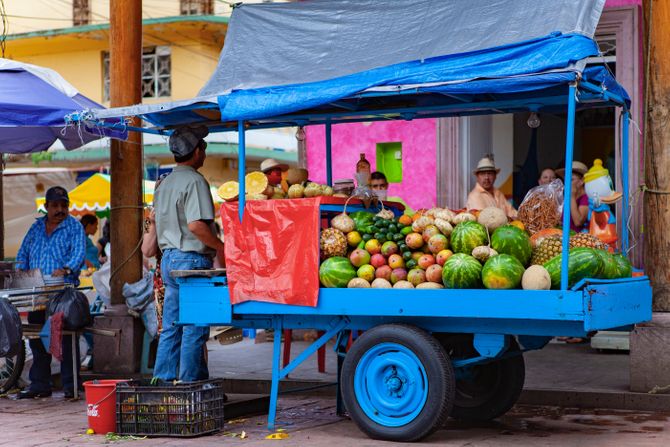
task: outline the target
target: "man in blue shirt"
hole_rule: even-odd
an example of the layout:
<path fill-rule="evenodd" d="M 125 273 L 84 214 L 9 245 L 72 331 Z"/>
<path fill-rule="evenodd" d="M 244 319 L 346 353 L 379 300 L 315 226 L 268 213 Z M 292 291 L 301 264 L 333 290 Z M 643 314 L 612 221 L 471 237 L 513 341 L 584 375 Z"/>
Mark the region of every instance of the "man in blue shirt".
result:
<path fill-rule="evenodd" d="M 77 286 L 79 282 L 79 274 L 85 258 L 86 238 L 82 225 L 73 217 L 69 215 L 69 198 L 66 190 L 58 185 L 47 190 L 45 199 L 47 215 L 36 220 L 24 238 L 16 258 L 16 268 L 20 270 L 40 269 L 44 276 L 62 277 L 65 283 Z M 31 382 L 29 389 L 20 392 L 17 398 L 21 399 L 51 396 L 51 356 L 46 350 L 40 339 L 31 340 L 29 342 L 33 357 L 33 362 L 29 375 Z M 62 345 L 63 361 L 61 365 L 61 377 L 65 398 L 74 397 L 74 376 L 72 361 L 72 344 L 70 336 L 63 336 Z M 28 323 L 43 324 L 46 319 L 45 311 L 29 312 Z M 76 374 L 80 374 L 79 352 L 77 352 Z M 78 350 L 78 339 L 76 345 Z"/>

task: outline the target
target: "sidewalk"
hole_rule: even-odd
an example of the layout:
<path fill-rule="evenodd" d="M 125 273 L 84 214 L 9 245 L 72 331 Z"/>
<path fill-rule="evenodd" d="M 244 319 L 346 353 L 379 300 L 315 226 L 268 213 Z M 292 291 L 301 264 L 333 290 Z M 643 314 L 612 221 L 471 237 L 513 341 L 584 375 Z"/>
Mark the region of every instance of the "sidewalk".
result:
<path fill-rule="evenodd" d="M 598 352 L 586 344 L 575 345 L 558 342 L 552 342 L 543 349 L 525 353 L 526 375 L 524 392 L 519 403 L 546 405 L 655 411 L 670 409 L 670 394 L 633 393 L 629 391 L 629 355 L 624 352 Z M 253 339 L 246 338 L 241 342 L 230 345 L 221 345 L 214 341 L 209 342 L 209 359 L 210 373 L 214 376 L 229 379 L 229 386 L 237 392 L 250 393 L 263 393 L 269 390 L 271 375 L 272 342 L 254 343 Z M 287 382 L 299 382 L 292 387 L 336 382 L 337 359 L 330 342 L 326 350 L 326 373 L 318 373 L 316 354 L 309 358 L 288 376 Z M 309 343 L 301 341 L 292 341 L 292 359 L 298 356 Z M 325 389 L 330 393 L 335 392 L 333 387 Z"/>

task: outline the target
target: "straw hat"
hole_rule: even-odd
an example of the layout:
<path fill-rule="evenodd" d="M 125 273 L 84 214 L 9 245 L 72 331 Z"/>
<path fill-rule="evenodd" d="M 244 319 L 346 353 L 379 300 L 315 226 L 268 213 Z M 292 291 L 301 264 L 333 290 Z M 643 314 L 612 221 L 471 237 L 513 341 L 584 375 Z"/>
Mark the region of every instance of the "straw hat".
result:
<path fill-rule="evenodd" d="M 475 170 L 473 171 L 473 175 L 476 175 L 481 172 L 488 172 L 492 171 L 496 172 L 496 174 L 500 172 L 500 168 L 496 168 L 495 164 L 493 159 L 489 157 L 485 157 L 480 159 Z"/>
<path fill-rule="evenodd" d="M 286 164 L 281 163 L 274 159 L 270 158 L 268 159 L 263 160 L 260 166 L 260 170 L 265 173 L 269 171 L 274 168 L 279 168 L 283 171 L 287 171 L 290 167 Z"/>
<path fill-rule="evenodd" d="M 572 171 L 575 173 L 581 174 L 583 176 L 588 171 L 588 167 L 583 163 L 579 161 L 573 161 L 572 166 Z M 557 176 L 561 178 L 564 178 L 565 169 L 563 168 L 555 170 Z"/>

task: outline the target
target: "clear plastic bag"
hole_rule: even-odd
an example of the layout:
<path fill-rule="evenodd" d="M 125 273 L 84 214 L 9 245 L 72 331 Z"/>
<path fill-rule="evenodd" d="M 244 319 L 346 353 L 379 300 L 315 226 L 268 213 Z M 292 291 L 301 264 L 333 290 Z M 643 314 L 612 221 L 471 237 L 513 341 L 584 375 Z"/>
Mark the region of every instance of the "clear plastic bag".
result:
<path fill-rule="evenodd" d="M 522 221 L 527 231 L 532 235 L 541 230 L 548 228 L 552 228 L 560 225 L 563 207 L 563 194 L 564 188 L 561 179 L 557 179 L 548 184 L 537 186 L 530 189 L 518 209 L 518 219 Z"/>

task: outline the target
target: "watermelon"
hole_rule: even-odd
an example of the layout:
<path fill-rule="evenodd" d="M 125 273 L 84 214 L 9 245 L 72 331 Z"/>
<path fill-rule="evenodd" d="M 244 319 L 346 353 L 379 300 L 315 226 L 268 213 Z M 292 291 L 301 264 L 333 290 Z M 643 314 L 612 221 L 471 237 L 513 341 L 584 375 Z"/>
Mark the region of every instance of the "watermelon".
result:
<path fill-rule="evenodd" d="M 621 254 L 617 254 L 612 256 L 617 265 L 617 278 L 628 278 L 632 276 L 632 265 L 629 259 L 625 255 Z"/>
<path fill-rule="evenodd" d="M 618 278 L 619 273 L 619 269 L 618 264 L 610 253 L 604 250 L 598 249 L 594 249 L 594 252 L 600 257 L 603 264 L 602 268 L 597 278 L 606 279 L 614 279 Z"/>
<path fill-rule="evenodd" d="M 474 221 L 467 221 L 457 225 L 452 232 L 450 238 L 451 245 L 453 253 L 462 253 L 470 255 L 475 247 L 483 245 L 488 245 L 488 234 L 486 228 L 482 225 Z"/>
<path fill-rule="evenodd" d="M 443 267 L 442 274 L 443 283 L 446 288 L 466 289 L 477 288 L 481 286 L 481 275 L 482 267 L 480 262 L 470 255 L 461 253 L 456 253 L 449 258 L 445 263 Z"/>
<path fill-rule="evenodd" d="M 488 259 L 485 264 L 482 270 L 482 281 L 485 287 L 489 289 L 510 289 L 517 288 L 520 284 L 525 270 L 523 265 L 513 256 L 506 254 L 499 254 Z"/>
<path fill-rule="evenodd" d="M 586 278 L 597 278 L 603 267 L 603 263 L 600 256 L 591 248 L 583 247 L 578 247 L 570 250 L 568 262 L 568 268 L 569 272 L 568 281 L 568 287 L 572 287 L 578 282 Z M 561 265 L 562 254 L 553 258 L 544 264 L 544 266 L 550 274 L 552 285 L 552 289 L 560 289 Z"/>
<path fill-rule="evenodd" d="M 357 276 L 357 272 L 347 257 L 335 256 L 325 260 L 321 265 L 319 269 L 319 278 L 322 285 L 328 288 L 344 288 L 348 286 L 349 281 Z"/>
<path fill-rule="evenodd" d="M 496 229 L 491 236 L 491 247 L 500 254 L 507 254 L 516 258 L 523 266 L 527 265 L 531 257 L 532 251 L 532 247 L 530 239 L 527 233 L 515 226 L 510 225 L 506 225 Z"/>

